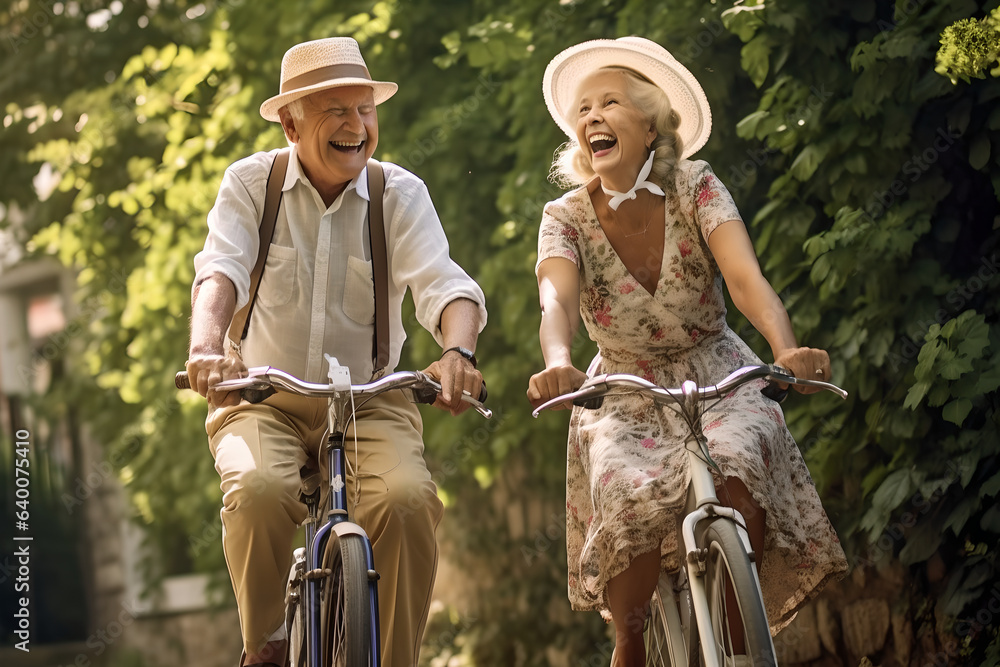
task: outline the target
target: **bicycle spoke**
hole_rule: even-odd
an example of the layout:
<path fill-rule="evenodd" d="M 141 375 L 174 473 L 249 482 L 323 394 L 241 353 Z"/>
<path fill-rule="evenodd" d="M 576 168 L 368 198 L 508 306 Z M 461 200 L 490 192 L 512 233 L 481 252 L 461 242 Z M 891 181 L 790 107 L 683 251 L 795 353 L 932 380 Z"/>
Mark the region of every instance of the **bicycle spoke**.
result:
<path fill-rule="evenodd" d="M 729 620 L 731 612 L 726 600 L 726 593 L 731 587 L 729 580 L 724 556 L 720 556 L 715 565 L 714 579 L 723 583 L 717 588 L 711 602 L 714 634 L 716 641 L 715 653 L 721 665 L 732 665 L 732 634 Z"/>
<path fill-rule="evenodd" d="M 331 602 L 330 608 L 332 615 L 330 626 L 331 667 L 342 667 L 345 663 L 345 620 L 343 616 L 344 582 L 338 569 L 330 586 Z"/>

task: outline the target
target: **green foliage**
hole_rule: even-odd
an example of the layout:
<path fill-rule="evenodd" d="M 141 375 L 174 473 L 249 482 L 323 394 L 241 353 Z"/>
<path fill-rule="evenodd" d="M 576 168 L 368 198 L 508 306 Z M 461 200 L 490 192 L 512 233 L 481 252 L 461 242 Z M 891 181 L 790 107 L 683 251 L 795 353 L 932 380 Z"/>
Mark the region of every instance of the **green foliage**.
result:
<path fill-rule="evenodd" d="M 785 2 L 752 14 L 754 26 L 730 24 L 748 45 L 769 35 L 794 53 L 782 63 L 773 55 L 762 86 L 759 107 L 736 125 L 742 139 L 763 142 L 761 163 L 752 178 L 769 182 L 768 200 L 753 219 L 756 247 L 771 280 L 781 292 L 802 342 L 831 350 L 835 373 L 853 394 L 846 407 L 812 399 L 785 411 L 791 427 L 808 443 L 807 460 L 842 538 L 858 564 L 881 566 L 894 557 L 915 568 L 933 557 L 942 557 L 950 570 L 944 590 L 918 587 L 914 597 L 935 596 L 945 614 L 958 619 L 982 606 L 989 594 L 983 578 L 996 580 L 995 555 L 976 552 L 978 544 L 996 544 L 995 524 L 985 516 L 996 498 L 997 442 L 997 301 L 996 224 L 999 165 L 991 151 L 989 117 L 1000 88 L 990 80 L 956 93 L 932 72 L 933 43 L 943 27 L 977 10 L 975 3 L 897 3 L 890 22 L 884 3 L 874 4 L 874 15 L 812 4 L 810 21 L 839 26 L 835 33 L 814 41 L 815 31 L 788 31 L 802 20 L 806 3 Z M 826 411 L 839 416 L 835 427 L 826 427 Z"/>
<path fill-rule="evenodd" d="M 99 28 L 87 27 L 86 16 L 104 8 L 97 2 L 81 2 L 79 13 L 50 14 L 31 37 L 32 4 L 19 3 L 0 13 L 3 40 L 19 65 L 1 80 L 5 131 L 0 140 L 0 202 L 30 212 L 29 223 L 13 228 L 36 254 L 56 256 L 79 272 L 75 347 L 65 358 L 70 380 L 54 389 L 107 445 L 139 517 L 150 528 L 159 571 L 220 571 L 218 482 L 203 437 L 204 402 L 171 389 L 185 357 L 192 257 L 205 237 L 205 217 L 227 164 L 254 151 L 283 144 L 280 130 L 257 115 L 257 105 L 275 92 L 281 55 L 292 43 L 342 33 L 360 40 L 374 77 L 399 81 L 399 94 L 380 108 L 380 156 L 416 171 L 427 182 L 448 233 L 453 255 L 485 289 L 491 318 L 476 354 L 489 384 L 495 422 L 425 412 L 429 462 L 458 531 L 448 535 L 460 562 L 472 568 L 485 561 L 501 579 L 486 592 L 475 622 L 442 621 L 443 649 L 483 664 L 548 664 L 541 645 L 563 652 L 572 661 L 600 655 L 606 631 L 595 615 L 572 615 L 550 601 L 565 601 L 564 521 L 541 512 L 541 526 L 512 537 L 508 516 L 524 505 L 562 507 L 566 417 L 530 420 L 524 394 L 528 377 L 541 367 L 534 268 L 538 218 L 545 203 L 562 193 L 546 180 L 554 149 L 564 140 L 541 101 L 540 83 L 546 62 L 564 47 L 588 39 L 641 33 L 669 48 L 701 81 L 713 106 L 713 138 L 698 157 L 709 160 L 742 209 L 767 277 L 783 298 L 801 343 L 830 350 L 836 379 L 851 392 L 847 403 L 831 396 L 792 397 L 785 411 L 840 535 L 857 564 L 876 566 L 897 558 L 912 568 L 912 609 L 929 599 L 956 620 L 956 629 L 986 603 L 996 577 L 1000 81 L 980 78 L 957 88 L 934 71 L 937 40 L 945 29 L 985 8 L 972 2 L 817 3 L 806 0 L 738 5 L 672 0 L 654 11 L 643 0 L 128 4 Z M 439 353 L 429 335 L 418 331 L 410 313 L 404 366 L 423 367 Z M 765 359 L 771 358 L 762 339 L 734 309 L 730 322 Z M 47 163 L 60 178 L 52 193 L 36 193 L 31 180 Z M 930 559 L 942 559 L 947 575 L 937 586 L 918 574 Z M 586 365 L 594 346 L 582 331 L 574 345 L 574 360 Z M 991 639 L 996 652 L 995 623 L 967 639 Z M 494 506 L 498 490 L 510 482 L 509 505 Z M 968 653 L 982 659 L 989 641 L 974 641 Z"/>

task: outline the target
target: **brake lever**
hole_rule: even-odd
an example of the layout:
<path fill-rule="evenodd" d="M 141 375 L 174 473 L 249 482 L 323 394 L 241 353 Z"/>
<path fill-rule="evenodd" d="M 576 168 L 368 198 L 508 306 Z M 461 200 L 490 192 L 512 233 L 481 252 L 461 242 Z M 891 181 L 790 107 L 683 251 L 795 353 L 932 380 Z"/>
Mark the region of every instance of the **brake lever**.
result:
<path fill-rule="evenodd" d="M 797 378 L 790 375 L 786 369 L 772 364 L 771 371 L 766 378 L 769 382 L 776 382 L 785 383 L 789 385 L 816 387 L 830 391 L 845 399 L 848 397 L 848 392 L 837 386 L 828 382 Z M 788 390 L 783 390 L 786 394 Z"/>
<path fill-rule="evenodd" d="M 412 402 L 427 404 L 433 404 L 435 401 L 440 391 L 440 386 L 437 382 L 432 380 L 433 385 L 426 385 L 410 388 L 412 398 Z M 481 388 L 479 397 L 474 399 L 468 391 L 463 390 L 460 400 L 468 403 L 482 416 L 487 419 L 492 418 L 493 412 L 483 404 L 487 396 L 487 391 L 484 382 Z"/>
<path fill-rule="evenodd" d="M 540 405 L 532 411 L 532 417 L 537 418 L 541 411 L 569 400 L 573 405 L 587 409 L 596 409 L 602 406 L 604 397 L 609 390 L 606 380 L 608 374 L 602 374 L 588 380 L 577 390 L 570 394 L 577 394 L 574 398 L 567 399 L 567 394 L 552 399 Z"/>
<path fill-rule="evenodd" d="M 482 416 L 486 419 L 491 419 L 493 415 L 492 411 L 484 405 L 481 401 L 474 398 L 467 391 L 463 390 L 461 400 L 468 403 Z"/>
<path fill-rule="evenodd" d="M 262 402 L 277 392 L 267 375 L 257 375 L 243 378 L 235 378 L 217 383 L 212 389 L 219 391 L 239 391 L 241 397 L 253 405 Z"/>
<path fill-rule="evenodd" d="M 216 384 L 211 389 L 221 391 L 262 390 L 267 388 L 271 388 L 272 384 L 266 376 L 250 376 L 252 377 L 236 378 L 222 381 Z"/>

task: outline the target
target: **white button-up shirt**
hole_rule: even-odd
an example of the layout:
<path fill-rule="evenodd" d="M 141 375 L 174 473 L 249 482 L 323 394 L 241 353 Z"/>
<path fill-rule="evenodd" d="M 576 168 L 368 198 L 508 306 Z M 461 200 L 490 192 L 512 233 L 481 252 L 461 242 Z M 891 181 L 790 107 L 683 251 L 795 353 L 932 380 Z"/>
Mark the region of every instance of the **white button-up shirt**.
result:
<path fill-rule="evenodd" d="M 373 375 L 372 346 L 374 331 L 374 286 L 366 217 L 368 208 L 367 167 L 328 208 L 302 170 L 293 145 L 283 186 L 283 197 L 246 339 L 242 342 L 242 357 L 247 366 L 272 366 L 311 382 L 326 382 L 327 365 L 322 354 L 330 354 L 351 369 L 352 382 L 365 382 Z M 424 182 L 398 165 L 383 162 L 385 174 L 384 213 L 389 272 L 390 359 L 386 372 L 395 369 L 406 336 L 401 319 L 401 303 L 407 287 L 412 293 L 418 321 L 442 344 L 440 321 L 443 310 L 454 299 L 465 298 L 479 304 L 481 328 L 486 323 L 485 299 L 480 287 L 449 257 L 447 240 Z M 258 153 L 235 163 L 226 170 L 215 205 L 207 217 L 209 229 L 204 249 L 195 256 L 196 283 L 219 272 L 231 280 L 236 289 L 237 311 L 249 301 L 250 273 L 258 255 L 259 235 L 267 178 L 276 151 Z"/>

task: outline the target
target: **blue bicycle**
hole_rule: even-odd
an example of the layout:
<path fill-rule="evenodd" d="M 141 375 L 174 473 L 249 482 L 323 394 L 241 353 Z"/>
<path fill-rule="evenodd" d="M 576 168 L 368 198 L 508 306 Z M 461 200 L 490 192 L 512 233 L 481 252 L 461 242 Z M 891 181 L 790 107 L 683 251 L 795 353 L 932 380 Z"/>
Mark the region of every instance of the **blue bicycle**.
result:
<path fill-rule="evenodd" d="M 396 372 L 367 384 L 351 385 L 349 370 L 327 355 L 330 382 L 326 384 L 304 382 L 285 372 L 269 367 L 249 368 L 247 377 L 220 382 L 215 388 L 222 391 L 240 391 L 242 398 L 256 404 L 277 392 L 287 392 L 302 396 L 327 398 L 329 402 L 326 454 L 329 474 L 326 503 L 321 507 L 319 470 L 303 478 L 302 498 L 309 510 L 305 523 L 305 546 L 295 550 L 286 591 L 286 626 L 289 642 L 288 667 L 377 667 L 381 664 L 377 582 L 378 577 L 370 540 L 362 527 L 351 521 L 347 508 L 345 443 L 346 427 L 355 410 L 368 399 L 388 390 L 408 391 L 413 402 L 432 404 L 441 390 L 440 384 L 421 372 L 411 371 Z M 486 419 L 493 415 L 483 404 L 486 397 L 485 388 L 478 399 L 463 393 L 462 400 L 468 402 Z M 178 373 L 177 385 L 182 388 L 184 380 Z"/>

